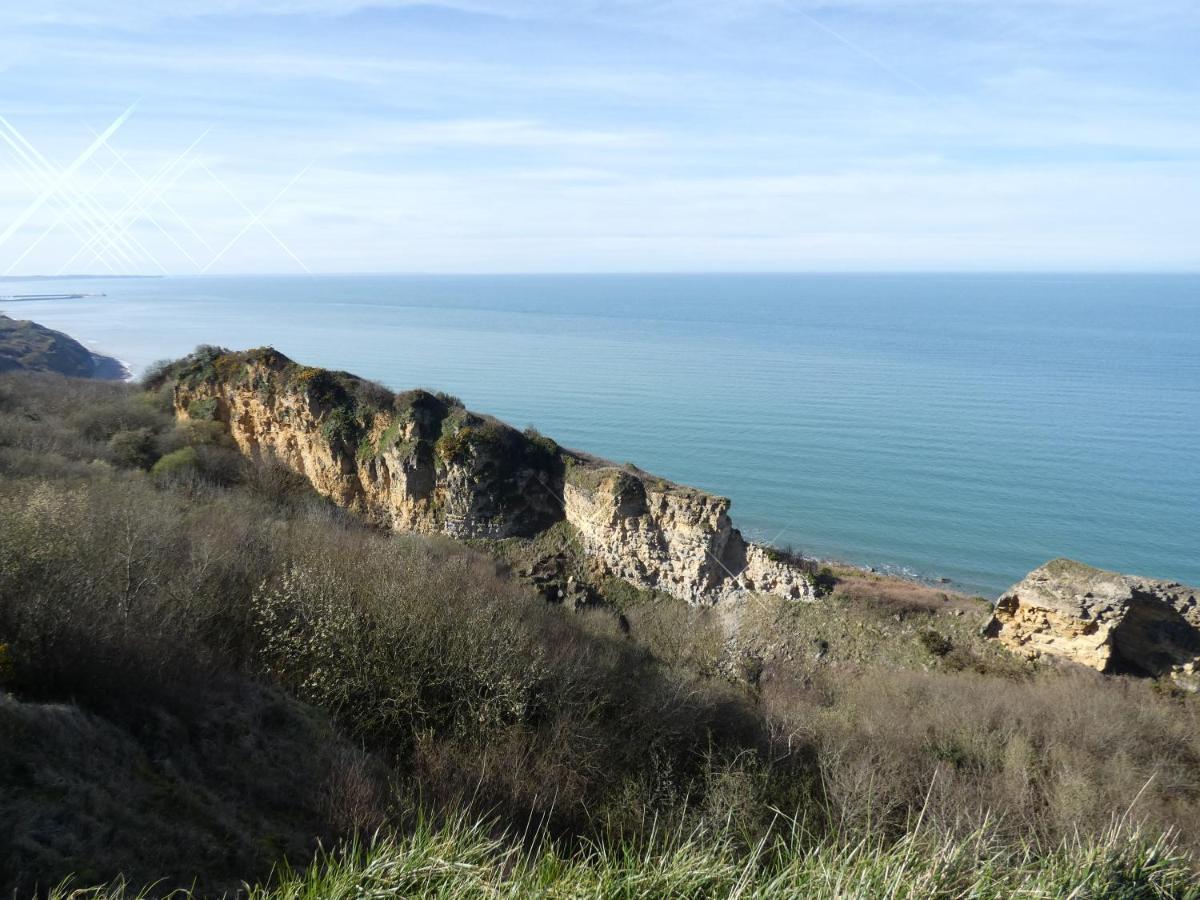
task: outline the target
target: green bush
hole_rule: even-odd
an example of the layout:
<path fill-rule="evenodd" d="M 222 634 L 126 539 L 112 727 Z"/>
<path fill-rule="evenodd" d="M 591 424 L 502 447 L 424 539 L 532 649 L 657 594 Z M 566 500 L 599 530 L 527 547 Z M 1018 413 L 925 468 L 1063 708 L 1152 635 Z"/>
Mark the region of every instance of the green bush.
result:
<path fill-rule="evenodd" d="M 356 452 L 366 430 L 361 422 L 350 409 L 339 406 L 330 410 L 325 416 L 320 428 L 323 438 L 332 445 L 339 446 L 345 452 Z"/>
<path fill-rule="evenodd" d="M 175 477 L 199 471 L 199 457 L 196 447 L 187 446 L 164 456 L 154 463 L 151 472 L 154 476 L 167 477 Z"/>
<path fill-rule="evenodd" d="M 810 573 L 809 579 L 814 591 L 815 596 L 819 598 L 829 596 L 837 584 L 837 578 L 829 567 L 821 567 L 817 571 Z"/>
<path fill-rule="evenodd" d="M 526 719 L 547 673 L 539 662 L 541 651 L 516 619 L 513 601 L 456 589 L 454 570 L 475 565 L 473 560 L 440 559 L 435 567 L 412 549 L 389 555 L 390 561 L 422 573 L 411 585 L 389 584 L 384 595 L 361 592 L 361 577 L 323 567 L 293 568 L 255 593 L 251 603 L 267 669 L 301 698 L 339 716 L 354 733 L 379 745 L 408 746 L 416 733 L 426 730 L 461 737 L 490 733 Z"/>
<path fill-rule="evenodd" d="M 118 394 L 104 399 L 99 398 L 87 405 L 73 410 L 68 421 L 69 426 L 85 438 L 98 441 L 108 441 L 116 432 L 143 428 L 158 431 L 170 426 L 171 420 L 155 407 L 154 403 L 138 395 Z"/>
<path fill-rule="evenodd" d="M 919 640 L 926 650 L 931 654 L 938 657 L 944 657 L 954 649 L 953 644 L 946 636 L 933 629 L 924 629 L 919 634 Z"/>
<path fill-rule="evenodd" d="M 158 446 L 155 433 L 148 427 L 116 432 L 108 441 L 113 460 L 117 465 L 128 468 L 150 469 L 159 457 Z"/>
<path fill-rule="evenodd" d="M 189 418 L 200 421 L 211 421 L 216 418 L 219 405 L 217 398 L 213 397 L 206 397 L 208 398 L 194 399 L 188 404 L 187 411 Z"/>

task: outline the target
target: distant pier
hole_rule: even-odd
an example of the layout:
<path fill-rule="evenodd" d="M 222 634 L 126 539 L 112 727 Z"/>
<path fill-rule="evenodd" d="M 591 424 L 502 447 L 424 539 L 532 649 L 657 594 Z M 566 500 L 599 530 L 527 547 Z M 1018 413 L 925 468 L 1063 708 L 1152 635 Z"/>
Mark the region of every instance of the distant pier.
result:
<path fill-rule="evenodd" d="M 31 294 L 9 295 L 0 295 L 0 301 L 19 302 L 47 300 L 69 300 L 102 297 L 107 296 L 102 293 L 61 293 L 59 294 Z"/>

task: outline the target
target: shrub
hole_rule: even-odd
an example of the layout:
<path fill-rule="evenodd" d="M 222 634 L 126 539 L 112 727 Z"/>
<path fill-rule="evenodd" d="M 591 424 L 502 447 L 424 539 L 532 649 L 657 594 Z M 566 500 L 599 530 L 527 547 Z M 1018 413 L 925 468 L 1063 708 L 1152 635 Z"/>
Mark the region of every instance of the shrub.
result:
<path fill-rule="evenodd" d="M 189 418 L 200 421 L 211 421 L 216 418 L 218 407 L 218 399 L 213 397 L 193 399 L 188 405 L 187 410 Z"/>
<path fill-rule="evenodd" d="M 159 456 L 155 433 L 147 427 L 117 432 L 109 439 L 109 447 L 113 460 L 117 465 L 130 468 L 150 469 Z"/>
<path fill-rule="evenodd" d="M 1200 797 L 1200 711 L 1194 702 L 1155 702 L 1150 684 L 1080 672 L 1045 673 L 1032 681 L 1007 682 L 969 672 L 934 672 L 867 669 L 859 673 L 809 673 L 800 681 L 776 671 L 762 681 L 764 708 L 784 731 L 798 730 L 813 737 L 826 794 L 836 821 L 852 831 L 870 827 L 902 832 L 917 810 L 933 825 L 962 833 L 989 819 L 1020 835 L 1055 841 L 1079 832 L 1101 833 L 1117 813 L 1158 828 L 1176 820 L 1182 796 Z"/>
<path fill-rule="evenodd" d="M 171 477 L 175 478 L 197 472 L 200 467 L 199 457 L 196 447 L 188 446 L 165 455 L 156 462 L 151 469 L 152 474 L 159 477 Z"/>
<path fill-rule="evenodd" d="M 106 441 L 119 431 L 145 428 L 158 432 L 172 423 L 152 404 L 135 395 L 119 394 L 108 399 L 97 399 L 92 403 L 74 410 L 68 421 L 69 426 L 86 438 L 99 441 Z"/>
<path fill-rule="evenodd" d="M 820 569 L 809 574 L 809 579 L 814 591 L 814 595 L 819 598 L 829 596 L 837 584 L 837 578 L 829 567 L 821 567 Z"/>
<path fill-rule="evenodd" d="M 383 597 L 358 594 L 354 603 L 355 585 L 337 572 L 306 567 L 290 569 L 272 584 L 264 585 L 252 599 L 267 669 L 302 698 L 336 714 L 355 733 L 379 745 L 406 746 L 416 732 L 427 728 L 458 736 L 496 731 L 527 716 L 543 675 L 537 649 L 518 625 L 473 591 L 441 594 L 435 604 L 397 584 Z M 445 574 L 425 569 L 425 592 L 446 581 Z M 406 555 L 403 564 L 425 568 L 424 560 Z M 452 559 L 440 563 L 454 567 Z"/>
<path fill-rule="evenodd" d="M 939 657 L 943 657 L 950 653 L 953 648 L 952 642 L 944 635 L 933 629 L 923 629 L 918 636 L 921 643 L 930 654 Z"/>
<path fill-rule="evenodd" d="M 395 395 L 388 387 L 375 381 L 364 379 L 355 379 L 354 387 L 352 392 L 357 406 L 364 410 L 377 411 L 391 409 L 394 403 Z"/>
<path fill-rule="evenodd" d="M 326 415 L 321 425 L 321 434 L 330 444 L 341 447 L 344 452 L 356 452 L 365 431 L 364 427 L 351 410 L 338 406 L 330 410 Z"/>
<path fill-rule="evenodd" d="M 560 449 L 556 441 L 540 432 L 534 426 L 528 426 L 523 433 L 526 440 L 543 454 L 549 457 L 557 455 Z"/>
<path fill-rule="evenodd" d="M 149 363 L 144 370 L 140 379 L 141 386 L 149 392 L 158 392 L 169 380 L 176 364 L 175 360 L 163 359 Z"/>

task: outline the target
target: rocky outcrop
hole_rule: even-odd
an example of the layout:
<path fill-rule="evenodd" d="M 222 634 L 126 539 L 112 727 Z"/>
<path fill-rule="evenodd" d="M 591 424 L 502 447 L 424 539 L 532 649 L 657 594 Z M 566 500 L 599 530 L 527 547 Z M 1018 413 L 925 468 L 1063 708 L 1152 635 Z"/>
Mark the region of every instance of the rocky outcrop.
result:
<path fill-rule="evenodd" d="M 600 569 L 641 587 L 657 589 L 691 602 L 712 602 L 735 591 L 769 593 L 797 600 L 815 597 L 808 574 L 792 561 L 744 540 L 728 518 L 729 500 L 659 479 L 631 467 L 615 467 L 561 448 L 535 431 L 519 432 L 494 419 L 469 412 L 456 399 L 419 390 L 398 394 L 348 374 L 300 366 L 270 348 L 233 354 L 214 348 L 199 350 L 168 373 L 174 380 L 174 405 L 179 418 L 213 419 L 224 424 L 240 449 L 248 456 L 273 460 L 304 476 L 317 491 L 376 523 L 396 530 L 492 539 L 536 535 L 563 518 L 573 526 L 589 556 Z"/>
<path fill-rule="evenodd" d="M 814 599 L 810 578 L 797 567 L 772 558 L 769 549 L 748 543 L 733 526 L 728 515 L 730 500 L 668 482 L 625 467 L 572 465 L 566 475 L 564 487 L 565 513 L 587 548 L 613 574 L 640 587 L 661 590 L 693 602 L 703 602 L 733 592 L 744 591 L 775 594 L 793 599 Z"/>
<path fill-rule="evenodd" d="M 347 374 L 300 366 L 275 351 L 268 349 L 239 354 L 219 353 L 194 359 L 177 374 L 173 401 L 178 417 L 215 419 L 225 424 L 240 449 L 249 456 L 273 460 L 304 476 L 318 492 L 374 522 L 398 530 L 466 537 L 500 538 L 533 534 L 560 518 L 561 462 L 552 443 L 526 436 L 492 419 L 470 413 L 454 399 L 418 390 L 395 395 L 378 385 Z"/>
<path fill-rule="evenodd" d="M 1066 559 L 1055 559 L 1032 572 L 997 600 L 992 618 L 985 627 L 985 633 L 1013 651 L 1034 658 L 1044 655 L 1072 660 L 1103 672 L 1177 676 L 1189 680 L 1200 674 L 1200 590 L 1175 583 L 1104 571 Z"/>

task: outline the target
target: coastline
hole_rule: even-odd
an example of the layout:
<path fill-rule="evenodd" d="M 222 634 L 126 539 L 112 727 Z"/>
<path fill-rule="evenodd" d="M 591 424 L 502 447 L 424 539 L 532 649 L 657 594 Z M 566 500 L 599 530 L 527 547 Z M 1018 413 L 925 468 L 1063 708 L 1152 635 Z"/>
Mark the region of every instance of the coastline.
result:
<path fill-rule="evenodd" d="M 134 368 L 128 362 L 92 349 L 99 341 L 82 341 L 65 332 L 50 328 L 32 320 L 11 318 L 4 309 L 0 309 L 0 371 L 48 371 L 71 377 L 128 383 L 134 380 Z"/>
<path fill-rule="evenodd" d="M 903 586 L 935 596 L 946 595 L 971 601 L 981 600 L 990 603 L 994 602 L 988 592 L 972 590 L 967 586 L 946 577 L 923 575 L 899 564 L 868 563 L 852 562 L 843 558 L 814 556 L 806 557 L 820 566 L 829 568 L 839 580 L 853 579 L 860 582 L 878 585 L 889 584 Z M 774 547 L 779 551 L 785 548 Z"/>
<path fill-rule="evenodd" d="M 111 381 L 119 381 L 129 383 L 134 382 L 134 374 L 132 366 L 128 363 L 121 359 L 90 351 L 93 362 L 93 373 L 91 377 L 98 380 Z"/>
<path fill-rule="evenodd" d="M 517 426 L 531 425 L 565 443 L 735 498 L 732 513 L 748 540 L 777 539 L 808 554 L 936 583 L 948 575 L 960 591 L 997 597 L 1033 567 L 1056 555 L 1089 560 L 1113 570 L 1147 572 L 1200 584 L 1188 516 L 1196 507 L 1196 449 L 1177 426 L 1194 418 L 1195 394 L 1185 390 L 1196 315 L 1179 316 L 1179 296 L 1193 287 L 1134 279 L 1103 287 L 1115 298 L 1155 297 L 1144 324 L 1155 352 L 1137 355 L 1118 336 L 1137 322 L 1107 306 L 1097 312 L 1097 356 L 1115 361 L 1110 371 L 1070 340 L 1060 356 L 1034 318 L 985 302 L 980 318 L 958 321 L 948 344 L 930 326 L 954 311 L 953 296 L 985 297 L 1010 291 L 1058 322 L 1079 322 L 1086 283 L 1048 286 L 1036 280 L 904 278 L 842 281 L 795 276 L 773 285 L 758 279 L 535 280 L 451 278 L 150 280 L 134 284 L 80 283 L 71 289 L 106 291 L 106 300 L 11 304 L 10 311 L 98 341 L 93 349 L 130 360 L 135 369 L 206 342 L 232 346 L 271 340 L 307 362 L 354 371 L 398 388 L 432 383 Z M 1010 399 L 971 360 L 970 346 L 990 356 L 1016 392 Z M 1115 389 L 1139 412 L 1138 429 L 1101 413 Z M 1159 345 L 1160 324 L 1174 320 L 1183 339 Z M 1047 506 L 1036 487 L 1057 484 L 1063 501 Z M 1110 491 L 1096 492 L 1086 473 L 1111 474 Z M 1139 468 L 1122 463 L 1121 446 L 1145 461 Z M 726 326 L 731 296 L 739 297 L 737 324 Z M 820 342 L 804 342 L 808 323 L 822 327 Z M 850 310 L 859 310 L 872 329 L 855 329 Z M 1025 359 L 1046 367 L 1043 380 L 1033 378 Z M 1078 402 L 1056 406 L 1066 390 Z M 1117 522 L 1142 523 L 1122 534 Z M 1079 460 L 1069 466 L 1055 445 Z M 1004 326 L 989 338 L 986 322 Z"/>

